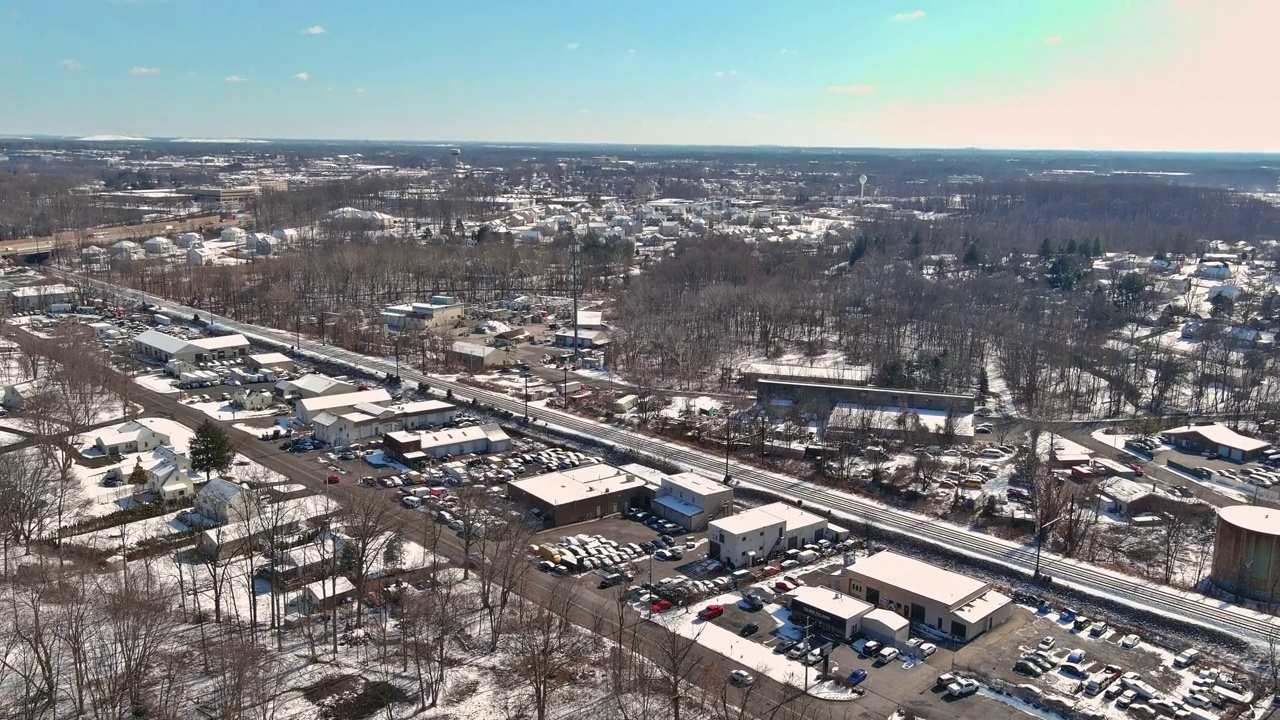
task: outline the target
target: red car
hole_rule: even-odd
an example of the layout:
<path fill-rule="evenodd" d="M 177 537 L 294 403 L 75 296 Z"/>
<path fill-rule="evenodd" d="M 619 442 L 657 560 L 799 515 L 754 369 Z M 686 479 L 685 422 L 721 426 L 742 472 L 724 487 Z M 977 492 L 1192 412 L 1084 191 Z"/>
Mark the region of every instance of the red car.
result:
<path fill-rule="evenodd" d="M 326 480 L 326 484 L 336 484 L 340 483 L 340 477 L 335 474 L 328 476 Z"/>
<path fill-rule="evenodd" d="M 1136 464 L 1130 465 L 1130 467 L 1134 472 L 1136 476 L 1144 476 L 1144 471 L 1142 467 Z"/>
<path fill-rule="evenodd" d="M 673 605 L 669 600 L 663 599 L 652 605 L 651 609 L 653 613 L 660 613 L 670 609 Z"/>
<path fill-rule="evenodd" d="M 723 614 L 724 610 L 722 605 L 713 604 L 706 607 L 698 613 L 698 618 L 704 620 L 712 619 Z"/>
<path fill-rule="evenodd" d="M 789 592 L 792 588 L 787 582 L 779 581 L 774 584 L 774 588 L 777 592 L 784 593 Z"/>

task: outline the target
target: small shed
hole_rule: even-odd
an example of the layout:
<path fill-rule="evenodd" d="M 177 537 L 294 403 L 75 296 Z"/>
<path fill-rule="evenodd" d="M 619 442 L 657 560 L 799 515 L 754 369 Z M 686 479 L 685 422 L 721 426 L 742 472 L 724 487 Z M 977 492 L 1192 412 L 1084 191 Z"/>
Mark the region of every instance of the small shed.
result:
<path fill-rule="evenodd" d="M 870 611 L 862 617 L 861 626 L 861 631 L 869 637 L 886 645 L 900 645 L 908 641 L 910 624 L 908 619 L 887 609 L 879 608 Z"/>

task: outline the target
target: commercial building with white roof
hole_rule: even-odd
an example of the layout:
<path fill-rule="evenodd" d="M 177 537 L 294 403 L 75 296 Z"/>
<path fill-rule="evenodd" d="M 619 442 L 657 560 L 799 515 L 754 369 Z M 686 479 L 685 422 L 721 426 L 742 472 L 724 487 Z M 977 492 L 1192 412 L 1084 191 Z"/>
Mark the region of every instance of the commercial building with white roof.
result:
<path fill-rule="evenodd" d="M 508 498 L 521 504 L 531 513 L 541 518 L 549 526 L 560 526 L 619 513 L 632 506 L 642 506 L 649 498 L 653 488 L 641 476 L 607 464 L 594 464 L 557 472 L 552 472 L 508 483 Z"/>
<path fill-rule="evenodd" d="M 701 532 L 710 520 L 731 515 L 733 511 L 733 491 L 731 487 L 690 472 L 673 475 L 661 475 L 657 481 L 651 508 L 655 514 L 679 525 L 689 532 Z"/>
<path fill-rule="evenodd" d="M 708 522 L 707 533 L 710 544 L 707 557 L 720 560 L 732 567 L 745 567 L 762 562 L 775 553 L 797 548 L 824 538 L 827 533 L 827 521 L 823 518 L 783 502 L 777 502 Z"/>
<path fill-rule="evenodd" d="M 790 620 L 793 624 L 803 626 L 808 625 L 812 634 L 848 641 L 859 632 L 862 618 L 874 609 L 872 605 L 831 588 L 801 585 L 790 591 Z"/>
<path fill-rule="evenodd" d="M 383 407 L 375 404 L 359 403 L 346 412 L 325 411 L 314 417 L 313 424 L 315 438 L 334 446 L 342 446 L 378 437 L 390 432 L 407 431 L 439 426 L 452 422 L 456 416 L 456 406 L 446 402 L 430 400 Z"/>
<path fill-rule="evenodd" d="M 229 359 L 244 356 L 248 351 L 250 344 L 244 336 L 239 334 L 198 338 L 189 340 L 155 330 L 148 330 L 133 338 L 132 343 L 135 353 L 145 358 L 161 363 L 166 363 L 171 360 L 192 363 Z"/>
<path fill-rule="evenodd" d="M 888 551 L 881 551 L 847 567 L 842 575 L 835 578 L 833 584 L 837 589 L 877 607 L 892 611 L 914 623 L 925 625 L 963 641 L 967 641 L 1005 622 L 1013 612 L 1012 599 L 995 590 L 988 583 L 917 560 Z"/>
<path fill-rule="evenodd" d="M 1240 434 L 1220 423 L 1208 424 L 1184 426 L 1163 431 L 1161 435 L 1177 448 L 1181 450 L 1195 453 L 1212 452 L 1223 458 L 1243 463 L 1257 459 L 1270 443 Z"/>
<path fill-rule="evenodd" d="M 387 391 L 381 388 L 333 395 L 304 398 L 297 401 L 296 406 L 298 419 L 305 423 L 310 424 L 322 413 L 327 412 L 334 415 L 349 413 L 359 405 L 373 405 L 389 402 L 392 398 Z"/>
<path fill-rule="evenodd" d="M 438 458 L 476 453 L 490 453 L 505 452 L 511 449 L 511 440 L 497 424 L 487 424 L 473 427 L 441 430 L 433 432 L 421 431 L 406 431 L 388 432 L 383 435 L 385 451 L 407 465 L 416 465 L 429 458 Z"/>

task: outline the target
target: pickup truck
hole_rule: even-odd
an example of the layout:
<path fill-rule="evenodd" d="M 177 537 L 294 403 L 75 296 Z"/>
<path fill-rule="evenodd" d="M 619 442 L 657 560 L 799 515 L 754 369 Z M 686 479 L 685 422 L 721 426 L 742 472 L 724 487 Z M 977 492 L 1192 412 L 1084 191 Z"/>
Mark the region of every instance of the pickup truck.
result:
<path fill-rule="evenodd" d="M 948 695 L 955 698 L 961 698 L 976 693 L 980 687 L 976 681 L 966 678 L 957 678 L 956 681 L 947 686 Z"/>

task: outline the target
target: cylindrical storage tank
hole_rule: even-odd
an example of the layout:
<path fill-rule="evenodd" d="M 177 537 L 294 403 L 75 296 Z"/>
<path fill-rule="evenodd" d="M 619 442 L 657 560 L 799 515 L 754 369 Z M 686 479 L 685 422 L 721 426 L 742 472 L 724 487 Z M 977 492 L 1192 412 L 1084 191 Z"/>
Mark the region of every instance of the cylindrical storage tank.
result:
<path fill-rule="evenodd" d="M 1280 510 L 1258 506 L 1239 505 L 1220 508 L 1211 578 L 1214 583 L 1225 590 L 1251 599 L 1272 602 L 1280 601 Z"/>

